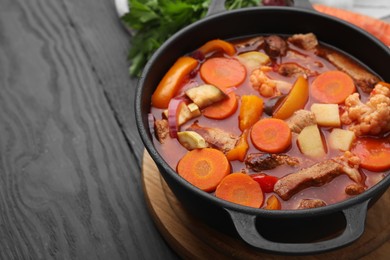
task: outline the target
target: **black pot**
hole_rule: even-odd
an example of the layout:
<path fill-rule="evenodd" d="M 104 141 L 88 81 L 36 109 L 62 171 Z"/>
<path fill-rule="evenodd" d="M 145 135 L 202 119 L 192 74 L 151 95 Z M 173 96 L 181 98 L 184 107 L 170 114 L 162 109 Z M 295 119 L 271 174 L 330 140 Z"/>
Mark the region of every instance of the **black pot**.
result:
<path fill-rule="evenodd" d="M 161 174 L 178 199 L 189 212 L 211 226 L 234 236 L 239 237 L 257 249 L 284 254 L 312 254 L 335 249 L 351 243 L 360 237 L 364 230 L 367 209 L 384 193 L 390 184 L 390 176 L 362 194 L 336 204 L 314 209 L 269 211 L 242 206 L 219 199 L 196 188 L 180 177 L 164 160 L 155 149 L 149 129 L 147 116 L 150 111 L 151 96 L 162 77 L 178 58 L 196 49 L 207 41 L 217 38 L 230 39 L 245 36 L 264 34 L 288 34 L 313 32 L 321 42 L 342 50 L 361 61 L 385 81 L 390 82 L 388 67 L 390 56 L 389 48 L 368 33 L 346 22 L 301 6 L 309 6 L 308 2 L 295 0 L 301 7 L 259 7 L 214 13 L 199 21 L 186 27 L 167 40 L 148 62 L 139 81 L 135 103 L 137 125 L 142 139 L 147 150 L 157 165 Z M 213 1 L 213 11 L 221 11 L 224 1 Z"/>

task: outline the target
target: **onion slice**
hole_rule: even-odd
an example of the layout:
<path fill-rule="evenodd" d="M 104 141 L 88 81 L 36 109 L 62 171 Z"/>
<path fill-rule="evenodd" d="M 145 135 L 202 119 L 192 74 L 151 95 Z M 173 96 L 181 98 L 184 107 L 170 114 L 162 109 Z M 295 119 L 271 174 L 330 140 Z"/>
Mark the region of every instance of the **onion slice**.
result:
<path fill-rule="evenodd" d="M 171 99 L 168 106 L 168 117 L 169 133 L 172 138 L 177 138 L 178 126 L 178 109 L 185 99 L 182 97 L 177 97 L 172 99 Z"/>

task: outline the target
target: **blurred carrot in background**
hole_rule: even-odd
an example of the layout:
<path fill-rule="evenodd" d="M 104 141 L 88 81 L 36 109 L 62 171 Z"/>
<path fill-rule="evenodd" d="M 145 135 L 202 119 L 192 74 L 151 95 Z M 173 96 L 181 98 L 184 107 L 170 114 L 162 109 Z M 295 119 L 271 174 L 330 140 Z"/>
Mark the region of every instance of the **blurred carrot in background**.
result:
<path fill-rule="evenodd" d="M 351 23 L 361 28 L 374 35 L 386 45 L 390 46 L 390 24 L 380 20 L 371 17 L 366 15 L 363 15 L 342 9 L 337 8 L 318 4 L 314 4 L 313 6 L 315 10 L 326 14 L 331 15 Z"/>

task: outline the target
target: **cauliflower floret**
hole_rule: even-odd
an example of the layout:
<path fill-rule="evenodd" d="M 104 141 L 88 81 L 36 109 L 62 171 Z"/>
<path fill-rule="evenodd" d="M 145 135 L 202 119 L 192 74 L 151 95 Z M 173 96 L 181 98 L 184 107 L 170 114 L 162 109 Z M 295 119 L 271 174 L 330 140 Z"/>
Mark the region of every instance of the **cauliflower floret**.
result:
<path fill-rule="evenodd" d="M 345 124 L 349 124 L 349 130 L 354 131 L 357 136 L 365 134 L 379 134 L 390 130 L 390 88 L 378 83 L 373 90 L 370 95 L 368 102 L 365 104 L 360 101 L 358 93 L 351 94 L 345 101 L 345 111 L 341 117 L 341 121 Z"/>
<path fill-rule="evenodd" d="M 362 178 L 358 170 L 359 166 L 361 162 L 360 158 L 354 154 L 348 151 L 346 151 L 342 156 L 334 158 L 334 160 L 342 165 L 343 167 L 344 172 L 353 180 L 357 183 L 361 183 L 362 179 Z"/>
<path fill-rule="evenodd" d="M 259 91 L 260 95 L 264 96 L 265 97 L 269 97 L 281 95 L 282 93 L 287 92 L 291 88 L 291 84 L 287 82 L 283 81 L 270 79 L 265 73 L 264 71 L 267 71 L 272 69 L 266 66 L 264 66 L 260 68 L 253 71 L 250 76 L 250 81 L 253 87 Z"/>

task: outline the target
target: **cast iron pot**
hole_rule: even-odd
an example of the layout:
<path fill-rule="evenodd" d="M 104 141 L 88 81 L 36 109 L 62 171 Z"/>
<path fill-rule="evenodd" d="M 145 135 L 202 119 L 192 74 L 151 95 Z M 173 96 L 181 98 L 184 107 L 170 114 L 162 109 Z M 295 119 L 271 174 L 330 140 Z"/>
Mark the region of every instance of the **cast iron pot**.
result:
<path fill-rule="evenodd" d="M 258 7 L 229 11 L 223 11 L 224 1 L 218 0 L 212 3 L 211 13 L 205 18 L 179 31 L 163 44 L 148 62 L 138 83 L 135 104 L 137 126 L 145 147 L 158 167 L 161 174 L 177 198 L 189 212 L 210 226 L 239 238 L 258 249 L 283 254 L 312 254 L 332 250 L 350 244 L 361 236 L 364 230 L 367 209 L 384 193 L 390 184 L 390 176 L 362 194 L 339 203 L 319 208 L 299 210 L 288 210 L 272 211 L 247 207 L 231 203 L 217 198 L 196 188 L 180 177 L 164 160 L 155 149 L 149 129 L 147 116 L 150 111 L 151 96 L 162 77 L 178 58 L 196 49 L 207 41 L 218 38 L 226 39 L 263 34 L 281 34 L 286 35 L 313 32 L 322 43 L 328 44 L 346 52 L 359 60 L 380 76 L 383 80 L 390 82 L 388 67 L 390 60 L 390 50 L 378 40 L 361 29 L 335 18 L 317 12 L 312 9 L 301 7 L 311 5 L 306 1 L 295 1 L 296 7 Z"/>

